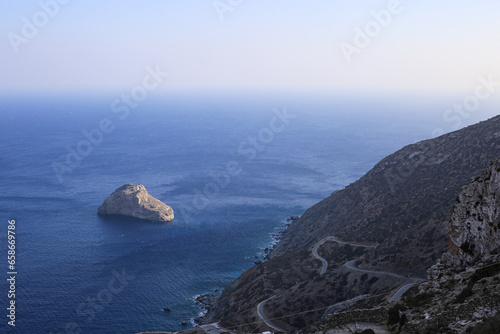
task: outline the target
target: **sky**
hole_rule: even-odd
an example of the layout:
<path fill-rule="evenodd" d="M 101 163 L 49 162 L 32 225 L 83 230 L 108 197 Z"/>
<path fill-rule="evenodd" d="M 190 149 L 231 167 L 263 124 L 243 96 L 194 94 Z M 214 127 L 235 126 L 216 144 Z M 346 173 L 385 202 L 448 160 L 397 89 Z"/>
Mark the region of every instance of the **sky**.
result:
<path fill-rule="evenodd" d="M 68 92 L 93 93 L 128 89 L 142 83 L 151 70 L 168 74 L 158 87 L 158 91 L 201 92 L 267 91 L 300 92 L 318 92 L 342 94 L 446 94 L 455 92 L 472 93 L 478 84 L 478 78 L 492 76 L 500 81 L 500 19 L 500 2 L 496 0 L 422 0 L 418 1 L 334 0 L 111 0 L 104 1 L 42 0 L 4 1 L 0 2 L 0 93 L 21 93 Z"/>

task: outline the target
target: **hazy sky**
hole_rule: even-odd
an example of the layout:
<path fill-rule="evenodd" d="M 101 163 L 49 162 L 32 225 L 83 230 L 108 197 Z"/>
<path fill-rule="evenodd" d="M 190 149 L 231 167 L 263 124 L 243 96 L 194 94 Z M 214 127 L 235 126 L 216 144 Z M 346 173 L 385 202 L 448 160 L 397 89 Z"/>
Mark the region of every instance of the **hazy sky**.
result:
<path fill-rule="evenodd" d="M 479 76 L 494 75 L 500 82 L 500 2 L 496 0 L 446 0 L 392 1 L 344 0 L 108 0 L 104 1 L 50 0 L 24 0 L 20 1 L 1 1 L 0 6 L 0 55 L 0 91 L 43 92 L 73 91 L 85 92 L 127 89 L 141 82 L 147 73 L 146 67 L 160 68 L 170 74 L 160 89 L 175 91 L 217 91 L 240 90 L 345 92 L 350 93 L 410 92 L 437 93 L 459 91 L 470 92 L 477 85 Z M 378 23 L 373 12 L 379 13 Z"/>

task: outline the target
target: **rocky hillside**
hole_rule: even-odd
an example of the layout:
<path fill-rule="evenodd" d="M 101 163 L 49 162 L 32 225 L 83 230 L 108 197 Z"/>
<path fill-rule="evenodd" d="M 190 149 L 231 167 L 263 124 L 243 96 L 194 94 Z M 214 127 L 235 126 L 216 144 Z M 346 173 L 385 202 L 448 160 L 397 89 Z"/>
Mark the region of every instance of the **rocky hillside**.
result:
<path fill-rule="evenodd" d="M 238 328 L 251 332 L 256 329 L 269 329 L 257 311 L 257 304 L 272 297 L 261 309 L 278 327 L 294 332 L 306 328 L 309 333 L 330 306 L 363 294 L 371 295 L 364 303 L 364 308 L 378 305 L 392 296 L 402 284 L 412 282 L 410 277 L 425 277 L 426 270 L 438 260 L 448 244 L 447 225 L 460 190 L 474 175 L 478 175 L 490 161 L 500 156 L 500 116 L 446 135 L 405 147 L 384 159 L 358 181 L 337 192 L 311 208 L 287 230 L 278 246 L 271 254 L 270 260 L 251 269 L 226 288 L 215 306 L 208 314 L 208 321 L 220 321 L 225 327 Z M 328 242 L 319 248 L 318 253 L 328 264 L 328 270 L 322 275 L 320 271 L 322 263 L 310 253 L 315 245 L 326 236 L 334 236 L 353 243 L 347 244 Z M 356 247 L 358 242 L 370 242 L 378 246 L 370 248 Z M 403 274 L 398 280 L 386 272 Z M 355 266 L 349 265 L 354 260 Z"/>
<path fill-rule="evenodd" d="M 458 199 L 458 203 L 455 208 L 451 221 L 449 237 L 450 244 L 454 257 L 458 260 L 456 264 L 462 266 L 476 263 L 480 260 L 487 260 L 494 254 L 499 254 L 500 248 L 500 159 L 490 163 L 487 169 L 481 175 L 477 177 L 467 186 L 462 191 Z"/>
<path fill-rule="evenodd" d="M 386 268 L 401 271 L 418 269 L 422 273 L 437 260 L 447 243 L 445 225 L 451 215 L 456 197 L 463 185 L 467 183 L 472 176 L 479 174 L 490 161 L 500 156 L 500 115 L 489 120 L 437 138 L 407 146 L 379 162 L 375 167 L 359 180 L 339 191 L 307 210 L 304 215 L 289 228 L 271 255 L 273 257 L 291 250 L 309 247 L 326 235 L 335 235 L 346 240 L 368 241 L 380 243 L 380 247 L 370 254 L 367 262 L 373 263 Z"/>
<path fill-rule="evenodd" d="M 500 332 L 500 234 L 499 226 L 500 222 L 498 212 L 500 208 L 500 159 L 489 164 L 487 168 L 467 186 L 462 189 L 449 224 L 449 232 L 450 250 L 433 266 L 428 271 L 428 280 L 420 285 L 418 294 L 391 308 L 397 311 L 399 320 L 405 320 L 393 327 L 402 333 L 468 333 L 491 334 Z"/>

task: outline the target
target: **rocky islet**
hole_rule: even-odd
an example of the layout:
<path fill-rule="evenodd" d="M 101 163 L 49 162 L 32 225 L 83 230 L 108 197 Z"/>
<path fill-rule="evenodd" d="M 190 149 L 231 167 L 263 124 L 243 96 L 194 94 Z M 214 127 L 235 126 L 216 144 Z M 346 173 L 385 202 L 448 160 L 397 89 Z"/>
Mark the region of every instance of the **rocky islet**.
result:
<path fill-rule="evenodd" d="M 149 221 L 160 222 L 171 222 L 174 218 L 174 212 L 172 208 L 149 194 L 144 185 L 137 184 L 137 185 L 129 183 L 117 188 L 103 203 L 98 209 L 98 214 L 103 216 L 110 215 L 117 215 L 131 217 Z"/>

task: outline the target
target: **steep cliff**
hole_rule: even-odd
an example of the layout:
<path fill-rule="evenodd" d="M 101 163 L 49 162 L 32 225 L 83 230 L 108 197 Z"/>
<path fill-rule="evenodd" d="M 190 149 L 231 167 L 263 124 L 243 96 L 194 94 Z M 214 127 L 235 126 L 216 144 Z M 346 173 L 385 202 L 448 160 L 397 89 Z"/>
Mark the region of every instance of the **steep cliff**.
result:
<path fill-rule="evenodd" d="M 449 238 L 451 249 L 459 265 L 470 265 L 475 263 L 480 259 L 484 260 L 488 258 L 493 254 L 498 254 L 500 245 L 500 159 L 490 163 L 487 169 L 486 169 L 468 185 L 464 187 L 460 195 L 452 217 L 450 228 Z"/>
<path fill-rule="evenodd" d="M 499 227 L 500 195 L 500 158 L 490 163 L 484 171 L 463 188 L 458 198 L 448 227 L 450 248 L 435 265 L 428 270 L 428 280 L 420 285 L 418 294 L 404 301 L 404 304 L 394 306 L 407 321 L 400 329 L 402 333 L 425 333 L 429 332 L 450 333 L 465 333 L 492 334 L 500 331 L 500 231 Z"/>

